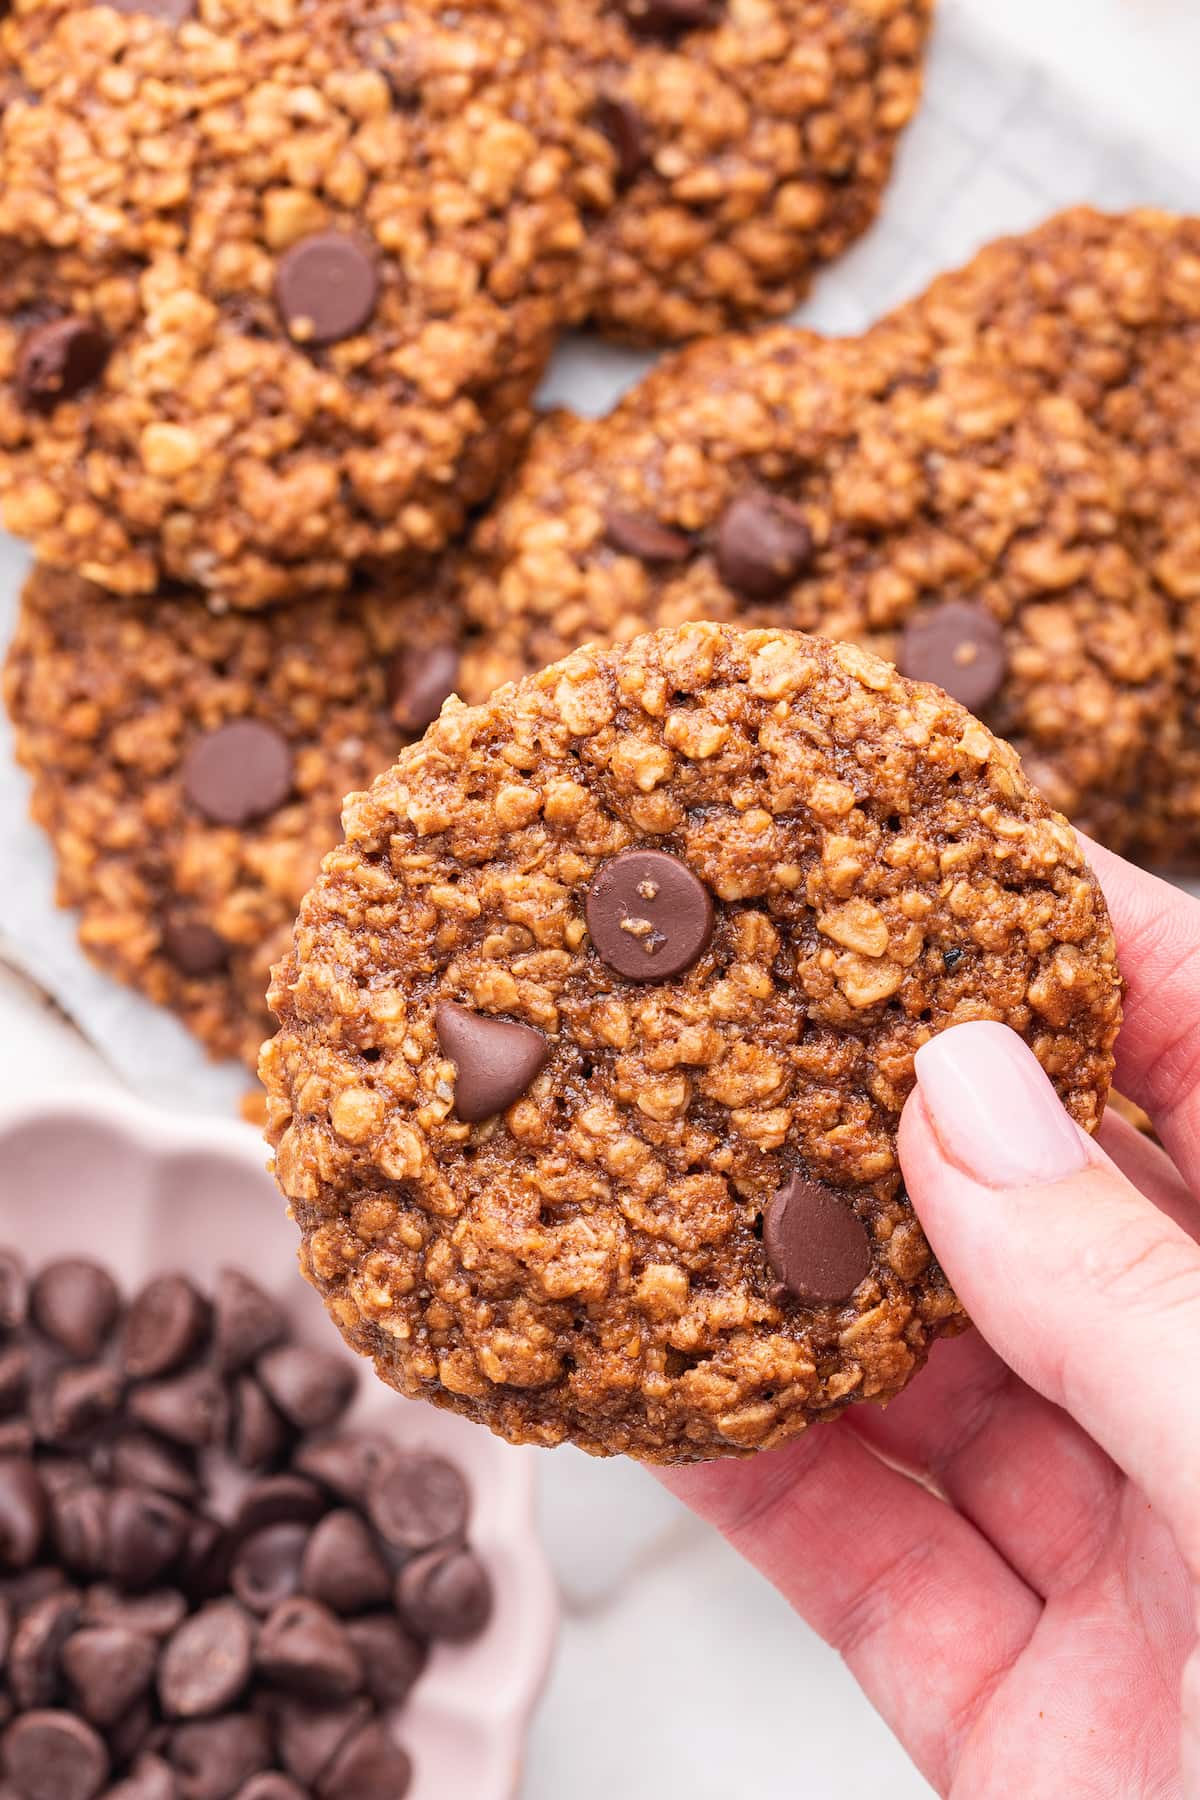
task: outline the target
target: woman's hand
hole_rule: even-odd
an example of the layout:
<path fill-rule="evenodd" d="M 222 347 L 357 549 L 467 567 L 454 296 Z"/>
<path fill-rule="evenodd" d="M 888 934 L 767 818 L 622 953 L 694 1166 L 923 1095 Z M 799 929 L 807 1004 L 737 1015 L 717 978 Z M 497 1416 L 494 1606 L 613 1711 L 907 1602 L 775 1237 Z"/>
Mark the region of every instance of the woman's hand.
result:
<path fill-rule="evenodd" d="M 865 1691 L 941 1794 L 1001 1800 L 1200 1800 L 1200 1198 L 1200 905 L 1096 848 L 1093 859 L 1113 912 L 1129 994 L 1119 1053 L 1119 1084 L 1150 1113 L 1170 1156 L 1110 1114 L 1097 1145 L 1071 1122 L 1031 1053 L 1006 1027 L 974 1023 L 941 1035 L 917 1055 L 918 1086 L 901 1121 L 900 1154 L 910 1198 L 979 1332 L 939 1346 L 925 1375 L 885 1412 L 865 1407 L 767 1457 L 666 1472 L 672 1489 L 723 1532 L 842 1654 Z"/>

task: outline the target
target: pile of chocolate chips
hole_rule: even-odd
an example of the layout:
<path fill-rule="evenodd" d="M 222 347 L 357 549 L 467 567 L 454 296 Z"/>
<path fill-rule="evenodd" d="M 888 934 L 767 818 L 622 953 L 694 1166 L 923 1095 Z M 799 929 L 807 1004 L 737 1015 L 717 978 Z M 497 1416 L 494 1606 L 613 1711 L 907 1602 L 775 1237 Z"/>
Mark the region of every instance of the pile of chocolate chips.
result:
<path fill-rule="evenodd" d="M 240 1270 L 222 1270 L 210 1299 L 182 1274 L 158 1274 L 126 1305 L 109 1271 L 90 1259 L 59 1260 L 30 1278 L 17 1254 L 0 1249 L 0 1714 L 4 1800 L 400 1800 L 411 1780 L 410 1760 L 395 1736 L 395 1721 L 436 1640 L 466 1641 L 484 1628 L 492 1605 L 488 1575 L 466 1540 L 470 1494 L 459 1470 L 441 1458 L 343 1427 L 357 1378 L 350 1359 L 291 1342 L 282 1310 Z"/>

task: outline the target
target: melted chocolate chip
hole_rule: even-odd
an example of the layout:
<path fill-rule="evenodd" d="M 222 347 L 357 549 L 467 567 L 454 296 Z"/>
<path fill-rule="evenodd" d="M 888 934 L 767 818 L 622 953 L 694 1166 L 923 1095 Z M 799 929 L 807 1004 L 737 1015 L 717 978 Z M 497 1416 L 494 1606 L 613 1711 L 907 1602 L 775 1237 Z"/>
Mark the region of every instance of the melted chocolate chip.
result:
<path fill-rule="evenodd" d="M 438 716 L 444 702 L 455 690 L 459 672 L 460 660 L 458 650 L 451 644 L 433 644 L 417 649 L 400 651 L 394 659 L 388 673 L 388 696 L 392 719 L 402 732 L 420 735 Z"/>
<path fill-rule="evenodd" d="M 837 1304 L 849 1298 L 871 1269 L 871 1247 L 867 1231 L 846 1198 L 795 1173 L 774 1195 L 765 1213 L 763 1242 L 768 1262 L 789 1296 L 809 1307 Z"/>
<path fill-rule="evenodd" d="M 550 1044 L 539 1031 L 522 1023 L 478 1014 L 454 1002 L 441 1002 L 436 1009 L 435 1027 L 441 1052 L 456 1068 L 454 1111 L 463 1122 L 477 1122 L 501 1112 L 523 1095 L 541 1070 L 550 1056 Z"/>
<path fill-rule="evenodd" d="M 595 120 L 600 131 L 608 138 L 616 153 L 618 187 L 623 190 L 629 187 L 650 161 L 650 145 L 644 121 L 637 107 L 624 95 L 610 93 L 601 96 L 596 105 Z"/>
<path fill-rule="evenodd" d="M 999 693 L 1007 673 L 1007 653 L 1002 626 L 981 604 L 954 599 L 913 615 L 903 634 L 898 661 L 901 672 L 911 679 L 933 683 L 973 713 L 983 712 Z"/>
<path fill-rule="evenodd" d="M 21 404 L 31 411 L 49 411 L 62 401 L 75 397 L 96 381 L 103 372 L 110 354 L 110 342 L 94 323 L 86 319 L 72 316 L 55 320 L 36 326 L 24 337 L 18 353 L 15 374 L 16 391 Z"/>
<path fill-rule="evenodd" d="M 244 826 L 275 812 L 289 797 L 293 781 L 292 750 L 279 732 L 258 720 L 235 720 L 205 734 L 190 747 L 183 764 L 181 778 L 185 795 L 204 818 L 216 825 Z"/>
<path fill-rule="evenodd" d="M 669 564 L 683 562 L 691 556 L 693 549 L 692 540 L 684 533 L 662 524 L 650 515 L 632 513 L 610 507 L 605 519 L 605 538 L 609 545 L 621 553 L 635 557 L 648 564 Z"/>
<path fill-rule="evenodd" d="M 163 952 L 181 974 L 194 978 L 215 974 L 225 967 L 229 961 L 230 947 L 216 931 L 201 921 L 169 918 L 163 924 L 161 937 Z"/>
<path fill-rule="evenodd" d="M 769 600 L 785 592 L 809 566 L 814 548 L 811 530 L 799 506 L 762 490 L 740 496 L 726 509 L 718 525 L 716 551 L 718 569 L 725 584 L 748 599 Z"/>
<path fill-rule="evenodd" d="M 639 982 L 665 982 L 689 969 L 709 946 L 716 923 L 711 895 L 696 875 L 680 859 L 658 850 L 630 850 L 601 865 L 591 884 L 585 907 L 588 929 L 596 952 L 607 965 L 625 978 Z"/>
<path fill-rule="evenodd" d="M 337 231 L 323 231 L 296 242 L 281 258 L 276 276 L 276 300 L 289 333 L 299 342 L 321 348 L 353 336 L 364 329 L 374 314 L 379 294 L 379 275 L 375 258 L 367 247 L 354 238 Z"/>

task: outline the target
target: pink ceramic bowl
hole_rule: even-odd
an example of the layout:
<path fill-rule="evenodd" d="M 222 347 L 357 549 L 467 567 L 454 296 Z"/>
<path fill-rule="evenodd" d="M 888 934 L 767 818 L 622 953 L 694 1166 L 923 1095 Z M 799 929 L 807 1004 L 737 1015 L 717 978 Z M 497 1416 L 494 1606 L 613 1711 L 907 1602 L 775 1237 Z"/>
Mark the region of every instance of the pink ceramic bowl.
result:
<path fill-rule="evenodd" d="M 0 1242 L 19 1242 L 32 1265 L 66 1253 L 89 1253 L 109 1263 L 128 1291 L 155 1268 L 181 1268 L 208 1284 L 221 1263 L 237 1262 L 287 1305 L 299 1337 L 328 1348 L 339 1340 L 319 1301 L 296 1272 L 296 1237 L 255 1136 L 237 1125 L 173 1117 L 126 1098 L 103 1096 L 0 1113 Z M 462 1648 L 438 1647 L 405 1712 L 403 1738 L 416 1766 L 410 1800 L 510 1800 L 517 1785 L 527 1725 L 547 1670 L 555 1632 L 556 1594 L 533 1524 L 534 1459 L 464 1421 L 395 1396 L 364 1368 L 352 1422 L 387 1430 L 403 1443 L 442 1448 L 468 1475 L 476 1497 L 470 1536 L 494 1576 L 497 1606 L 483 1637 Z"/>

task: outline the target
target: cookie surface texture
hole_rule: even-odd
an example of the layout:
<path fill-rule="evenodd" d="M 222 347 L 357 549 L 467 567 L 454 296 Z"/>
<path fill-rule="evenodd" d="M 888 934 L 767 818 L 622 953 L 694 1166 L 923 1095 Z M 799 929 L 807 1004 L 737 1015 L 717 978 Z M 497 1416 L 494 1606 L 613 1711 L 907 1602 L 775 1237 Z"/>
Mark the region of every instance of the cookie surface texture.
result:
<path fill-rule="evenodd" d="M 281 1028 L 262 1059 L 277 1176 L 303 1234 L 302 1263 L 349 1342 L 401 1391 L 465 1413 L 511 1439 L 673 1462 L 745 1454 L 780 1442 L 850 1404 L 897 1393 L 962 1313 L 903 1193 L 895 1136 L 920 1043 L 963 1020 L 997 1018 L 1023 1035 L 1081 1126 L 1096 1128 L 1108 1088 L 1121 1002 L 1113 939 L 1099 891 L 1070 829 L 1027 786 L 1014 753 L 938 690 L 909 683 L 874 655 L 789 633 L 698 624 L 575 655 L 474 709 L 455 705 L 346 811 L 347 843 L 326 860 L 271 989 Z"/>
<path fill-rule="evenodd" d="M 378 591 L 307 601 L 265 613 L 215 615 L 196 597 L 120 599 L 66 573 L 38 568 L 27 584 L 5 673 L 5 694 L 20 759 L 33 780 L 33 813 L 55 848 L 59 903 L 79 910 L 82 947 L 107 971 L 177 1013 L 216 1057 L 239 1057 L 252 1067 L 272 1023 L 264 1003 L 271 965 L 284 951 L 298 904 L 338 835 L 342 797 L 368 783 L 413 733 L 408 696 L 419 665 L 447 657 L 445 614 Z"/>
<path fill-rule="evenodd" d="M 609 334 L 634 342 L 673 342 L 788 313 L 802 300 L 817 269 L 839 256 L 873 222 L 888 181 L 899 136 L 917 109 L 933 0 L 594 0 L 560 7 L 560 41 L 597 90 L 596 119 L 613 143 L 618 165 L 618 202 L 591 238 L 595 323 Z"/>
<path fill-rule="evenodd" d="M 356 563 L 394 570 L 443 545 L 490 492 L 530 425 L 529 399 L 560 328 L 581 312 L 585 228 L 612 200 L 613 154 L 540 9 L 510 0 L 472 0 L 454 12 L 415 0 L 372 12 L 332 0 L 203 0 L 175 9 L 94 4 L 92 0 L 15 0 L 0 25 L 0 54 L 14 86 L 0 120 L 0 506 L 6 528 L 31 540 L 40 557 L 122 593 L 154 592 L 165 578 L 201 587 L 227 606 L 250 608 L 344 585 Z"/>

